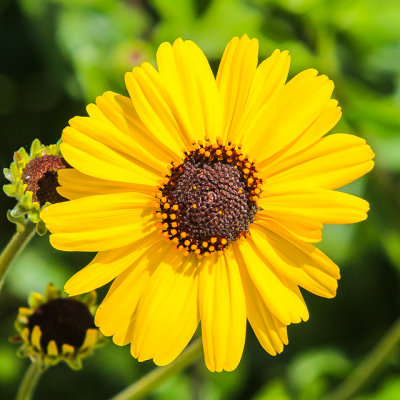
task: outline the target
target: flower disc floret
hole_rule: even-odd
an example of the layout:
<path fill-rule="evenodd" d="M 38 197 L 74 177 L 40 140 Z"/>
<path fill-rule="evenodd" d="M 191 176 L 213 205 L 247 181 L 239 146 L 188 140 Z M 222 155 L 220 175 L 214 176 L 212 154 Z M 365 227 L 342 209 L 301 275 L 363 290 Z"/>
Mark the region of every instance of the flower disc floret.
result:
<path fill-rule="evenodd" d="M 221 140 L 214 144 L 208 140 L 192 144 L 192 149 L 186 152 L 183 162 L 178 165 L 172 164 L 169 175 L 157 194 L 159 202 L 159 210 L 158 215 L 162 220 L 162 233 L 169 239 L 175 242 L 180 250 L 184 250 L 187 255 L 192 251 L 199 256 L 217 251 L 221 251 L 231 243 L 246 235 L 258 209 L 257 204 L 258 196 L 261 192 L 262 182 L 255 167 L 242 152 L 240 148 L 230 143 L 224 146 Z"/>

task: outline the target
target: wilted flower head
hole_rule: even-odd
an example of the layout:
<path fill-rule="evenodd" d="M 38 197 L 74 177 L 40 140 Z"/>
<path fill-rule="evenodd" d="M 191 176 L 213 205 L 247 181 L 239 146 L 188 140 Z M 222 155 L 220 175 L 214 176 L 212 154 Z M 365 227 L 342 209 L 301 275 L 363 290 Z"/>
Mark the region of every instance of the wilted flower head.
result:
<path fill-rule="evenodd" d="M 29 307 L 20 307 L 16 323 L 16 328 L 19 334 L 11 338 L 11 341 L 22 344 L 18 351 L 18 355 L 22 357 L 28 357 L 34 362 L 38 362 L 45 368 L 64 360 L 72 369 L 80 369 L 82 359 L 92 354 L 93 349 L 104 342 L 104 337 L 95 326 L 93 314 L 96 308 L 96 292 L 91 292 L 86 295 L 67 298 L 61 297 L 60 292 L 53 285 L 49 283 L 44 296 L 38 293 L 32 293 L 29 297 Z"/>

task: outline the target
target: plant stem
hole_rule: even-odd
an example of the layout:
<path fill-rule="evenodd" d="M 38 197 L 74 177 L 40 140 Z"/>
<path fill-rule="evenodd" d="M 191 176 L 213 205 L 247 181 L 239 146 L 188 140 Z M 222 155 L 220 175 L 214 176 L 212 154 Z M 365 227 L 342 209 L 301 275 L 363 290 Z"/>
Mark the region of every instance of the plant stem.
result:
<path fill-rule="evenodd" d="M 16 400 L 31 400 L 33 396 L 34 391 L 39 380 L 44 371 L 42 364 L 38 362 L 32 362 L 26 371 L 17 393 Z"/>
<path fill-rule="evenodd" d="M 156 368 L 136 382 L 129 386 L 110 400 L 134 400 L 142 398 L 156 388 L 169 377 L 176 374 L 196 360 L 202 353 L 202 343 L 201 338 L 198 338 L 172 363 L 168 366 Z"/>
<path fill-rule="evenodd" d="M 378 343 L 375 347 L 364 359 L 344 383 L 334 392 L 326 396 L 323 400 L 345 400 L 353 398 L 354 394 L 360 390 L 386 361 L 393 355 L 396 347 L 400 341 L 400 317 Z"/>
<path fill-rule="evenodd" d="M 20 232 L 16 232 L 7 245 L 4 249 L 0 256 L 0 291 L 1 291 L 7 271 L 14 260 L 25 247 L 35 234 L 35 229 L 36 225 L 28 220 L 25 225 L 25 229 Z"/>

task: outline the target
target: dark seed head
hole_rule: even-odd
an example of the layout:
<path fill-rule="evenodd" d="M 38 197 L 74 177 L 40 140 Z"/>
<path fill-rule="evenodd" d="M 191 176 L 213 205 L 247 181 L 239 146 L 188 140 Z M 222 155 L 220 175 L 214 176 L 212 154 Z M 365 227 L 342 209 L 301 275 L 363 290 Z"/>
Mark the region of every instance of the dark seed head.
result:
<path fill-rule="evenodd" d="M 82 344 L 85 338 L 87 329 L 95 328 L 93 316 L 84 304 L 76 300 L 59 298 L 42 305 L 29 317 L 28 324 L 29 331 L 32 332 L 34 326 L 39 326 L 41 330 L 42 334 L 40 341 L 41 347 L 46 351 L 49 342 L 53 339 L 56 343 L 60 352 L 63 344 L 69 344 L 78 350 Z"/>
<path fill-rule="evenodd" d="M 253 221 L 254 216 L 258 210 L 256 200 L 260 191 L 259 187 L 261 183 L 253 165 L 243 156 L 240 150 L 232 146 L 212 145 L 208 142 L 198 147 L 188 153 L 182 164 L 173 167 L 167 183 L 161 188 L 158 196 L 160 200 L 160 215 L 163 220 L 163 232 L 181 248 L 199 255 L 209 252 L 220 250 L 247 233 L 249 224 Z"/>
<path fill-rule="evenodd" d="M 59 186 L 57 175 L 58 170 L 70 167 L 66 161 L 62 157 L 53 155 L 46 155 L 30 160 L 22 171 L 22 179 L 25 184 L 27 184 L 26 191 L 32 191 L 33 193 L 32 200 L 38 202 L 42 207 L 46 202 L 55 203 L 65 201 L 67 200 L 57 192 L 56 187 Z"/>

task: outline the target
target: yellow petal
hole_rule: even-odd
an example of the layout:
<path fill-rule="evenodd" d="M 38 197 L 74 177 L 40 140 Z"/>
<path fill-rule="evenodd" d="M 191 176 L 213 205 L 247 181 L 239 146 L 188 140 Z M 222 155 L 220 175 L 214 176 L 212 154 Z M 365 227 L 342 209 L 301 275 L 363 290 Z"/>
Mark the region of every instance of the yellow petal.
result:
<path fill-rule="evenodd" d="M 134 319 L 131 353 L 140 361 L 151 359 L 158 365 L 166 365 L 173 361 L 184 349 L 194 334 L 199 322 L 199 317 L 197 301 L 198 281 L 196 265 L 198 260 L 194 257 L 183 257 L 182 253 L 171 248 L 157 267 L 150 280 L 139 302 Z"/>
<path fill-rule="evenodd" d="M 249 276 L 265 304 L 271 312 L 277 318 L 284 324 L 296 323 L 307 320 L 309 316 L 308 311 L 297 285 L 288 280 L 284 275 L 276 273 L 272 268 L 269 262 L 263 258 L 261 251 L 255 244 L 250 236 L 245 240 L 237 243 L 233 248 L 236 259 L 241 268 L 246 268 Z"/>
<path fill-rule="evenodd" d="M 244 35 L 240 39 L 236 37 L 231 40 L 226 47 L 219 67 L 216 80 L 219 92 L 221 97 L 223 110 L 223 122 L 224 126 L 223 131 L 222 138 L 236 142 L 235 133 L 237 130 L 237 126 L 243 115 L 252 82 L 257 68 L 258 58 L 258 42 L 255 38 L 250 40 L 248 36 Z"/>
<path fill-rule="evenodd" d="M 158 159 L 139 143 L 132 137 L 123 132 L 105 117 L 101 119 L 92 116 L 88 117 L 74 117 L 69 122 L 70 127 L 75 131 L 87 136 L 94 140 L 103 144 L 115 152 L 121 155 L 130 161 L 155 174 L 162 176 L 165 171 L 167 163 L 162 162 Z M 92 103 L 92 108 L 97 106 Z M 92 110 L 89 106 L 87 110 Z M 67 138 L 65 134 L 64 139 Z"/>
<path fill-rule="evenodd" d="M 307 70 L 297 75 L 272 97 L 263 106 L 244 128 L 243 141 L 243 147 L 244 151 L 252 155 L 253 158 L 261 161 L 276 154 L 298 138 L 318 117 L 325 108 L 330 100 L 333 89 L 333 83 L 325 76 L 316 76 L 318 71 L 312 70 Z"/>
<path fill-rule="evenodd" d="M 31 335 L 31 342 L 35 349 L 41 350 L 41 346 L 40 342 L 41 340 L 42 332 L 39 326 L 37 325 L 36 324 L 33 328 Z"/>
<path fill-rule="evenodd" d="M 304 218 L 286 217 L 273 218 L 269 216 L 262 210 L 256 214 L 256 221 L 261 225 L 270 228 L 272 223 L 273 227 L 274 226 L 278 225 L 282 230 L 300 240 L 305 242 L 316 243 L 322 241 L 322 231 L 323 225 L 321 222 L 307 219 Z"/>
<path fill-rule="evenodd" d="M 189 144 L 189 139 L 181 128 L 176 116 L 173 111 L 172 101 L 166 90 L 164 81 L 160 78 L 160 74 L 148 63 L 143 63 L 140 67 L 136 67 L 129 73 L 125 74 L 125 82 L 135 109 L 146 128 L 150 131 L 153 136 L 164 138 L 164 142 L 168 145 L 175 154 L 180 154 L 185 146 Z"/>
<path fill-rule="evenodd" d="M 52 357 L 57 357 L 58 355 L 58 350 L 56 342 L 54 340 L 50 340 L 47 347 L 47 354 Z"/>
<path fill-rule="evenodd" d="M 148 130 L 140 119 L 136 111 L 130 98 L 111 92 L 106 92 L 101 96 L 97 97 L 96 102 L 96 109 L 98 113 L 109 121 L 127 136 L 131 138 L 133 144 L 141 151 L 145 151 L 147 155 L 151 155 L 162 163 L 167 164 L 174 160 L 179 162 L 181 154 L 175 154 L 167 144 L 164 137 L 158 131 L 154 133 Z M 89 115 L 94 111 L 92 106 L 92 110 L 88 108 Z"/>
<path fill-rule="evenodd" d="M 141 238 L 145 233 L 154 230 L 153 222 L 154 218 L 151 213 L 153 209 L 151 197 L 137 193 L 120 193 L 106 195 L 90 196 L 70 201 L 55 204 L 42 210 L 41 217 L 52 234 L 50 240 L 54 247 L 68 251 L 97 251 L 123 247 Z"/>
<path fill-rule="evenodd" d="M 219 372 L 223 370 L 231 371 L 238 365 L 243 351 L 244 345 L 246 325 L 246 318 L 245 301 L 243 289 L 237 264 L 228 256 L 219 256 L 215 254 L 205 258 L 200 269 L 199 280 L 199 305 L 205 361 L 209 370 Z"/>
<path fill-rule="evenodd" d="M 245 295 L 247 317 L 261 345 L 269 354 L 274 355 L 283 351 L 283 346 L 288 343 L 287 330 L 286 325 L 281 322 L 272 314 L 263 300 L 253 283 L 244 264 L 239 261 L 238 263 L 242 279 Z"/>
<path fill-rule="evenodd" d="M 129 192 L 138 191 L 136 192 L 152 195 L 155 190 L 155 186 L 128 183 L 99 179 L 82 173 L 75 169 L 70 168 L 66 169 L 58 170 L 58 181 L 60 185 L 56 190 L 64 197 L 71 200 L 87 196 L 105 194 Z"/>
<path fill-rule="evenodd" d="M 118 345 L 122 346 L 132 342 L 133 317 L 135 314 L 137 305 L 146 287 L 151 276 L 157 267 L 163 260 L 170 248 L 170 244 L 156 241 L 153 245 L 147 248 L 145 252 L 136 253 L 137 258 L 133 261 L 131 266 L 120 274 L 112 284 L 105 298 L 97 310 L 95 318 L 96 325 L 100 327 L 102 333 L 107 336 L 113 335 L 113 341 Z"/>
<path fill-rule="evenodd" d="M 183 132 L 189 143 L 194 140 L 203 139 L 206 135 L 212 140 L 221 135 L 221 107 L 216 82 L 206 57 L 199 47 L 191 41 L 184 41 L 178 38 L 173 45 L 166 43 L 161 44 L 157 52 L 157 62 L 160 76 L 164 82 L 173 104 L 173 112 L 179 122 Z"/>
<path fill-rule="evenodd" d="M 258 112 L 274 95 L 280 91 L 285 84 L 290 66 L 290 57 L 287 51 L 280 52 L 279 50 L 275 50 L 272 55 L 261 63 L 256 70 L 246 102 L 240 124 L 237 125 L 236 130 L 231 132 L 229 138 L 234 142 L 241 142 L 246 128 L 253 118 L 255 118 Z"/>
<path fill-rule="evenodd" d="M 144 253 L 150 248 L 154 251 L 155 246 L 160 246 L 165 242 L 158 232 L 154 232 L 125 247 L 99 252 L 91 262 L 68 280 L 63 289 L 71 296 L 73 296 L 88 292 L 104 285 L 109 282 L 128 268 Z"/>
<path fill-rule="evenodd" d="M 155 173 L 144 167 L 139 165 L 122 154 L 111 149 L 104 144 L 93 139 L 79 132 L 71 127 L 65 127 L 62 137 L 63 142 L 60 147 L 63 156 L 69 164 L 81 172 L 98 178 L 115 181 L 151 185 L 155 186 L 161 175 Z"/>
<path fill-rule="evenodd" d="M 342 192 L 324 189 L 303 187 L 285 184 L 278 186 L 272 185 L 267 187 L 259 202 L 261 208 L 264 215 L 274 218 L 284 218 L 289 220 L 292 216 L 294 219 L 301 218 L 328 224 L 340 224 L 360 222 L 366 219 L 369 208 L 368 202 L 358 197 Z"/>
<path fill-rule="evenodd" d="M 291 182 L 302 185 L 312 185 L 330 189 L 335 189 L 353 181 L 370 171 L 373 167 L 373 162 L 374 154 L 370 147 L 366 143 L 364 139 L 348 134 L 334 134 L 323 138 L 315 145 L 306 150 L 268 166 L 263 170 L 263 176 L 268 179 L 269 185 L 280 184 L 284 184 L 290 186 Z"/>
<path fill-rule="evenodd" d="M 284 232 L 279 226 L 274 226 L 270 224 L 271 228 L 267 229 L 255 222 L 251 227 L 251 237 L 255 244 L 266 261 L 278 273 L 283 275 L 289 280 L 315 294 L 324 297 L 331 298 L 335 296 L 337 288 L 337 281 L 340 277 L 339 269 L 335 263 L 334 263 L 319 250 L 313 246 L 298 240 Z"/>

